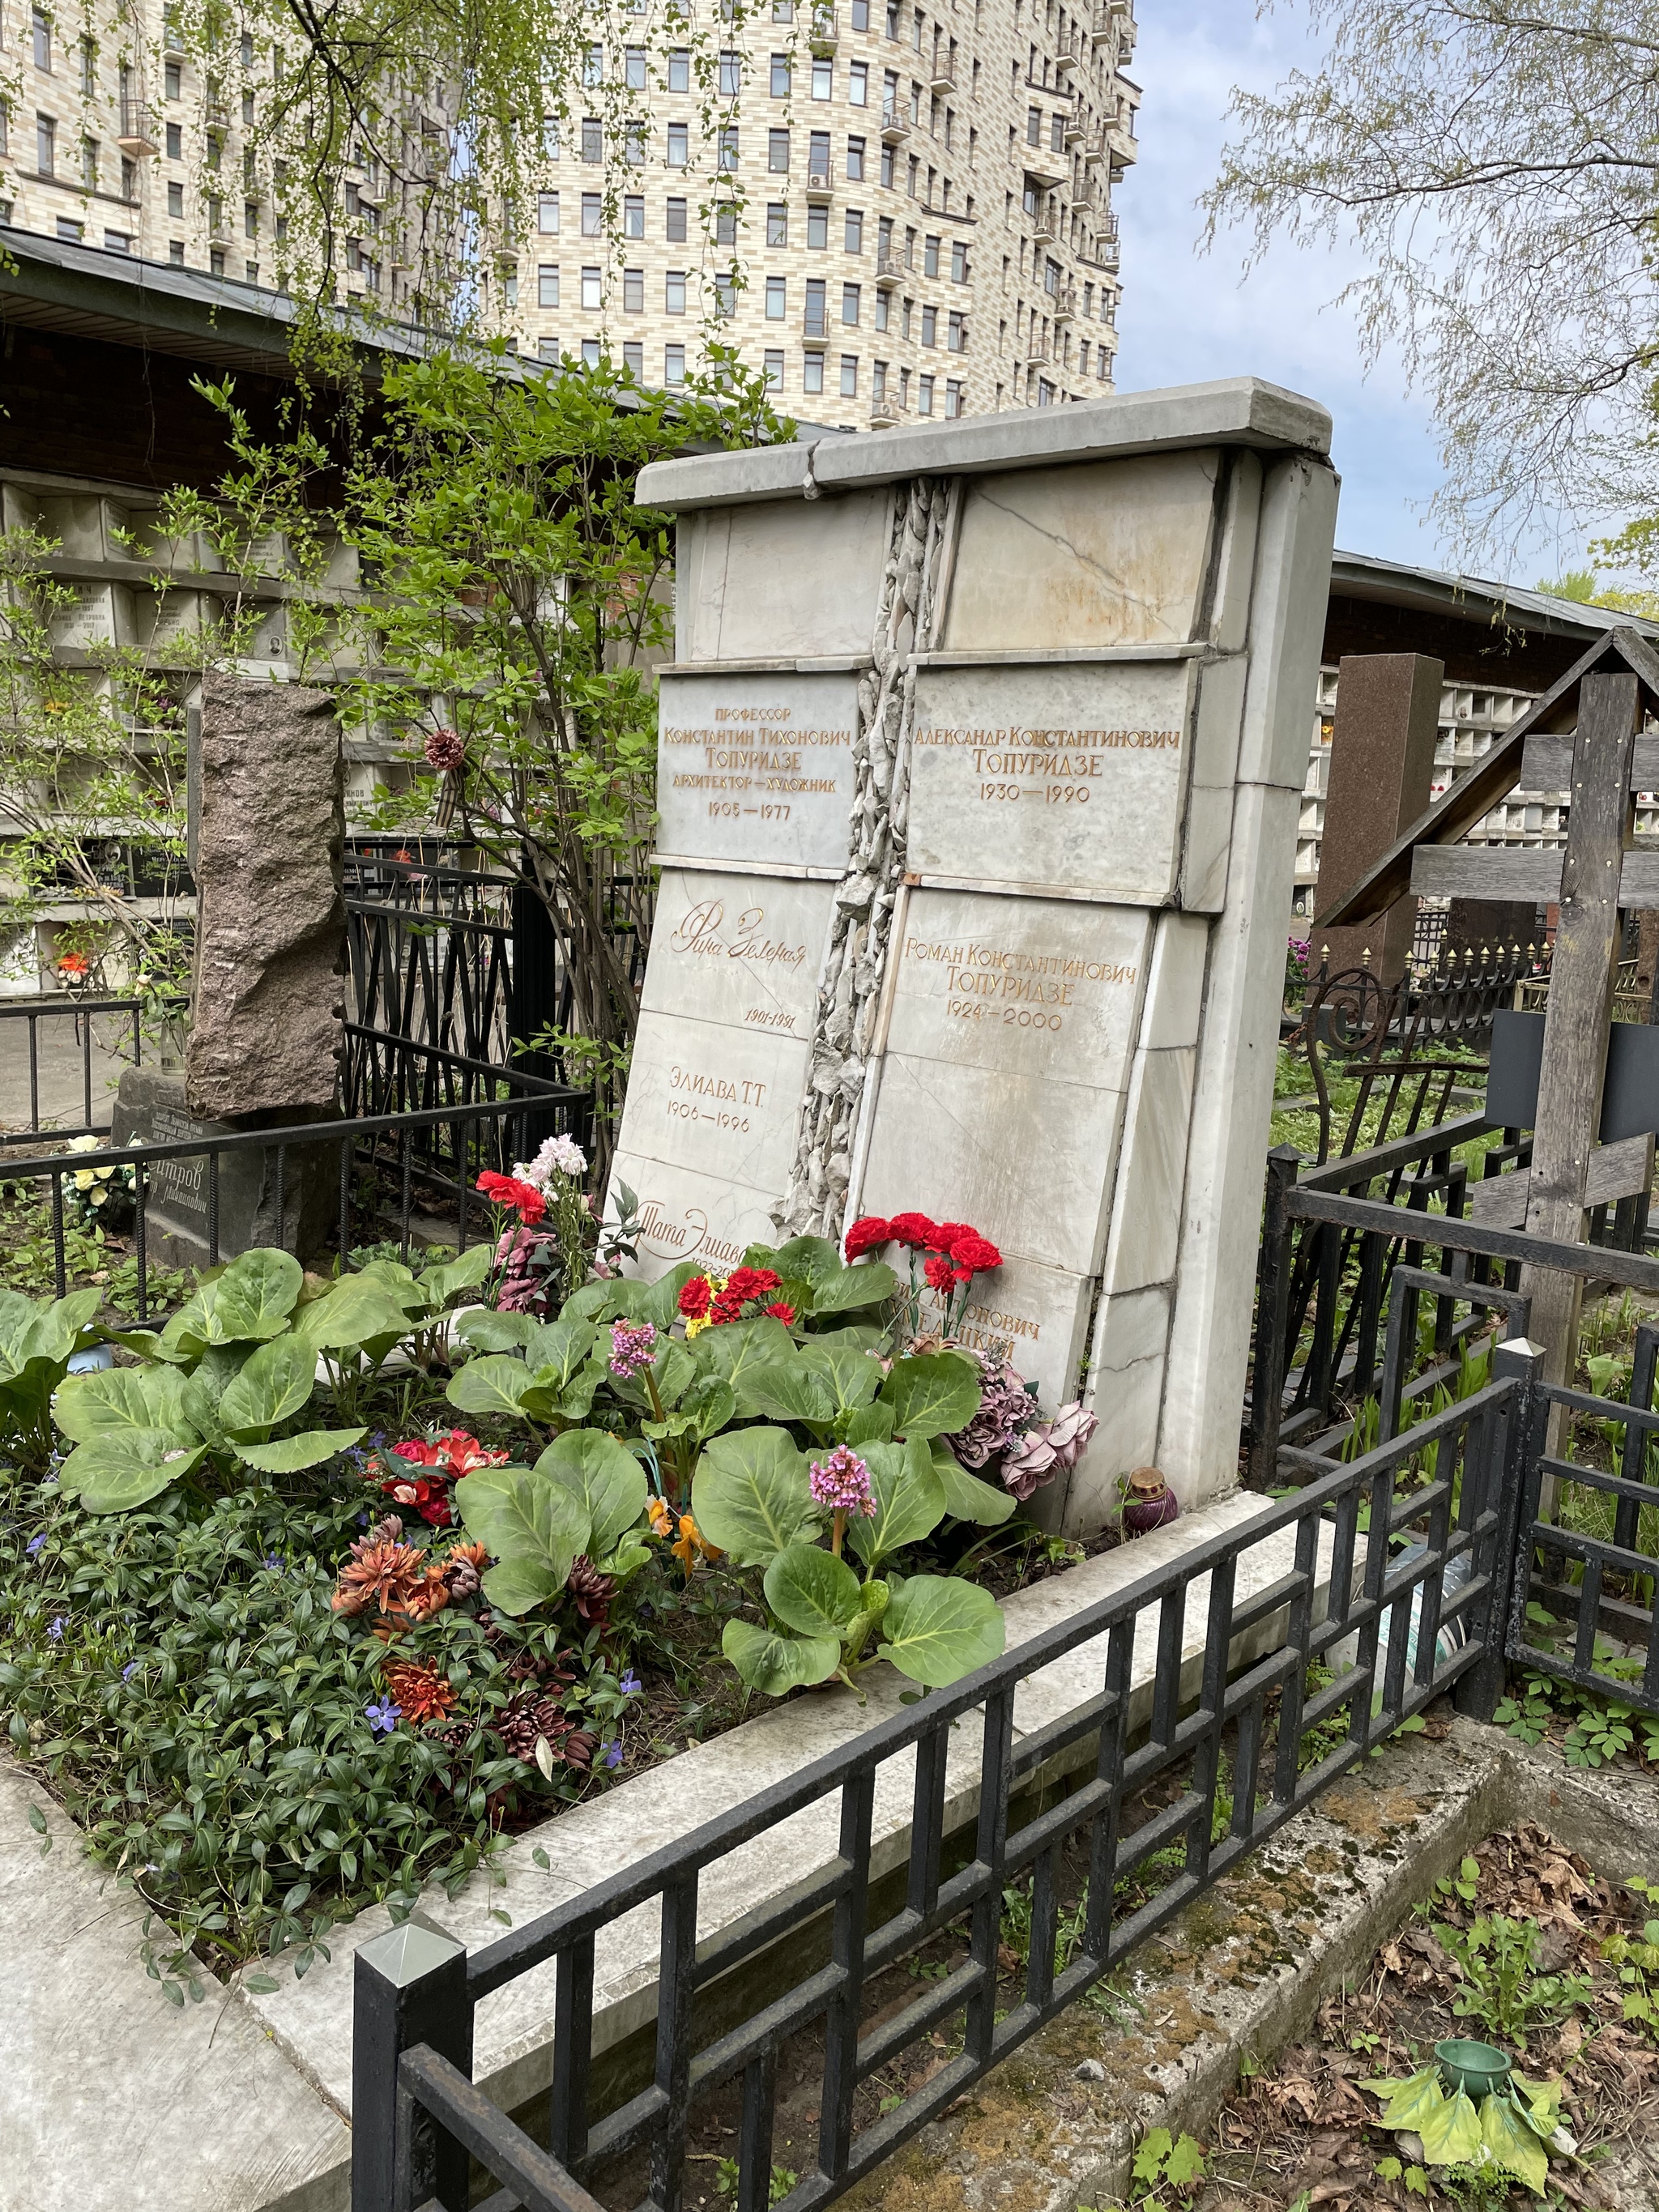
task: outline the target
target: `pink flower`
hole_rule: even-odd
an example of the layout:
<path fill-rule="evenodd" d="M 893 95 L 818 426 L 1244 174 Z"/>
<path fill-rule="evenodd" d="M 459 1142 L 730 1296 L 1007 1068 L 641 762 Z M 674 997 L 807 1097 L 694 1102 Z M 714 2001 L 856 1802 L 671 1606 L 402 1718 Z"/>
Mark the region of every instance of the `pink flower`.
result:
<path fill-rule="evenodd" d="M 1048 1422 L 1037 1424 L 1020 1438 L 1004 1462 L 1001 1472 L 1005 1486 L 1022 1502 L 1029 1498 L 1036 1488 L 1073 1468 L 1098 1425 L 1097 1417 L 1084 1409 L 1079 1401 L 1070 1403 Z"/>
<path fill-rule="evenodd" d="M 441 726 L 431 732 L 425 741 L 424 756 L 428 764 L 438 770 L 451 773 L 458 772 L 464 764 L 465 754 L 465 740 L 455 730 Z"/>
<path fill-rule="evenodd" d="M 653 1364 L 657 1347 L 657 1329 L 649 1322 L 635 1324 L 620 1320 L 612 1325 L 610 1370 L 617 1378 L 628 1381 Z"/>
<path fill-rule="evenodd" d="M 836 1447 L 823 1461 L 809 1465 L 810 1490 L 814 1501 L 827 1510 L 872 1518 L 876 1510 L 871 1486 L 868 1466 L 851 1448 L 844 1444 Z"/>

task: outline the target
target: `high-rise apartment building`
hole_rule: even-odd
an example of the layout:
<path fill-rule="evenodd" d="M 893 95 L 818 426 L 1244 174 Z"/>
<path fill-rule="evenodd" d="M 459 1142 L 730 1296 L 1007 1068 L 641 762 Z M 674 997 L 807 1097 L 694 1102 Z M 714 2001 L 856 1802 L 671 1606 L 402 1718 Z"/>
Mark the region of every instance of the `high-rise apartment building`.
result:
<path fill-rule="evenodd" d="M 547 119 L 535 202 L 499 240 L 486 310 L 526 353 L 546 359 L 615 357 L 649 385 L 681 383 L 714 336 L 765 373 L 785 410 L 854 429 L 1097 395 L 1111 388 L 1120 264 L 1111 190 L 1136 157 L 1133 123 L 1139 89 L 1123 75 L 1136 31 L 1129 0 L 1088 0 L 1078 9 L 1048 0 L 767 0 L 735 21 L 728 0 L 696 0 L 695 47 L 654 23 L 647 0 L 594 14 L 594 33 L 565 118 Z"/>

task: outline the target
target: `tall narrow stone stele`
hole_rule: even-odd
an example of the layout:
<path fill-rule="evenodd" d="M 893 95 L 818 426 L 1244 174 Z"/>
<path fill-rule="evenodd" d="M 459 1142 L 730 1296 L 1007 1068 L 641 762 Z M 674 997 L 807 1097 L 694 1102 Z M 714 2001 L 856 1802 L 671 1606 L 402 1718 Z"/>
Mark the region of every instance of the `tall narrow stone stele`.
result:
<path fill-rule="evenodd" d="M 1329 572 L 1336 495 L 1324 409 L 1268 385 L 1247 379 L 915 429 L 657 464 L 641 476 L 641 497 L 678 514 L 677 659 L 660 672 L 660 896 L 616 1170 L 644 1201 L 647 1273 L 691 1257 L 723 1268 L 781 1229 L 836 1235 L 860 1212 L 973 1221 L 1006 1255 L 967 1317 L 969 1342 L 1005 1342 L 1050 1410 L 1081 1389 L 1101 1426 L 1066 1487 L 1038 1494 L 1046 1517 L 1076 1533 L 1109 1517 L 1121 1472 L 1156 1461 L 1189 1506 L 1234 1486 L 1300 793 Z"/>
<path fill-rule="evenodd" d="M 331 1109 L 336 1098 L 345 922 L 343 878 L 344 823 L 341 739 L 331 695 L 305 688 L 215 674 L 203 686 L 199 811 L 194 842 L 198 909 L 191 1032 L 185 1059 L 185 1100 L 193 1115 L 223 1121 L 280 1110 Z"/>

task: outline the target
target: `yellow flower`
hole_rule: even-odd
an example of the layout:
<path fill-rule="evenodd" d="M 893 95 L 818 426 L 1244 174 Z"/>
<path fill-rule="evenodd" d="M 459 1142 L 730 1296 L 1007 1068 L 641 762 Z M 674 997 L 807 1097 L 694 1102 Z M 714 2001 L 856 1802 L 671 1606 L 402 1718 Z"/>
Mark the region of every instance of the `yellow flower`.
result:
<path fill-rule="evenodd" d="M 685 1326 L 685 1336 L 687 1340 L 693 1340 L 710 1326 L 708 1317 L 704 1317 L 688 1320 Z"/>
<path fill-rule="evenodd" d="M 94 1171 L 88 1169 L 83 1169 L 76 1171 L 74 1179 L 76 1188 L 84 1191 L 90 1188 L 95 1181 Z"/>
<path fill-rule="evenodd" d="M 683 1564 L 685 1577 L 689 1581 L 697 1562 L 697 1554 L 711 1561 L 720 1559 L 723 1554 L 719 1548 L 711 1544 L 701 1534 L 690 1513 L 679 1516 L 679 1538 L 672 1547 L 672 1553 Z"/>
<path fill-rule="evenodd" d="M 663 1539 L 672 1533 L 673 1517 L 665 1502 L 659 1498 L 653 1497 L 648 1500 L 647 1513 L 652 1534 Z"/>

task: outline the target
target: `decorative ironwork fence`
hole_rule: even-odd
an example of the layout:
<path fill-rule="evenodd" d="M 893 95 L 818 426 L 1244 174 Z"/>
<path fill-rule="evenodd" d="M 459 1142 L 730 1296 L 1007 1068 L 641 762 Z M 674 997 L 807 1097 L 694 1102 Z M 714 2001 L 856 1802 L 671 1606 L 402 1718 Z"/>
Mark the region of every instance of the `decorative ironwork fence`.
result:
<path fill-rule="evenodd" d="M 486 2212 L 594 2212 L 608 2167 L 629 2154 L 649 2163 L 643 2212 L 681 2212 L 690 2133 L 711 2097 L 740 2085 L 737 2212 L 767 2212 L 781 2053 L 820 2083 L 816 2166 L 784 2196 L 777 2212 L 808 2212 L 839 2196 L 1349 1769 L 1403 1718 L 1448 1688 L 1488 1713 L 1498 1692 L 1506 1589 L 1498 1564 L 1504 1500 L 1518 1495 L 1533 1389 L 1531 1358 L 1506 1354 L 1484 1390 L 1347 1466 L 1308 1460 L 1306 1486 L 1239 1529 L 1205 1543 L 704 1826 L 474 1953 L 426 1928 L 393 1931 L 356 1954 L 353 2212 L 463 2211 L 471 2200 L 471 2161 L 499 2184 Z M 589 2096 L 596 1937 L 624 1914 L 656 1905 L 662 1923 L 653 2082 L 608 2111 Z M 538 2142 L 471 2081 L 474 2008 L 520 1976 L 551 1962 L 556 1973 L 550 2130 Z M 821 1873 L 747 1916 L 740 1932 L 699 1942 L 699 1884 L 722 1860 L 811 1807 L 838 1803 L 838 1838 Z M 1066 1717 L 1015 1740 L 1016 1693 L 1045 1664 L 1087 1651 L 1098 1687 Z M 872 1911 L 872 1850 L 877 1808 L 895 1788 L 908 1796 L 903 1902 Z M 763 1956 L 787 1984 L 732 2026 L 707 2021 L 702 2002 L 719 1978 Z M 942 2036 L 952 2055 L 896 2103 L 870 2094 L 876 2071 L 925 2038 Z M 1029 1880 L 1030 1942 L 1021 1987 L 1000 2010 L 998 1981 L 1010 1889 Z M 1237 1570 L 1249 1548 L 1293 1531 L 1293 1568 L 1271 1588 L 1242 1595 Z M 946 1768 L 977 1748 L 976 1814 L 954 1845 L 946 1826 Z M 877 1977 L 929 1946 L 933 1955 L 914 1998 L 869 2017 Z M 1086 1871 L 1075 1953 L 1057 1960 L 1056 1938 L 1067 1868 Z M 1202 1662 L 1182 1680 L 1188 1609 L 1203 1606 Z"/>

